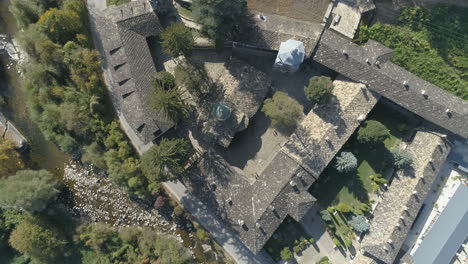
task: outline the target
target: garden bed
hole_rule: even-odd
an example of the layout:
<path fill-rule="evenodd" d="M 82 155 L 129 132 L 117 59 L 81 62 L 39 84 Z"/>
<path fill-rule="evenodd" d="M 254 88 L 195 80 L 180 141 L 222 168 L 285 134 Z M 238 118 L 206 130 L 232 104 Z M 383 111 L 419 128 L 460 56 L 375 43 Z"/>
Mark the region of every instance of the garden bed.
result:
<path fill-rule="evenodd" d="M 290 252 L 294 252 L 294 247 L 299 245 L 301 241 L 306 240 L 309 242 L 303 242 L 303 245 L 310 246 L 312 237 L 310 237 L 298 222 L 288 216 L 278 228 L 267 242 L 264 247 L 266 250 L 275 261 L 282 260 L 281 253 L 285 248 L 289 248 Z"/>

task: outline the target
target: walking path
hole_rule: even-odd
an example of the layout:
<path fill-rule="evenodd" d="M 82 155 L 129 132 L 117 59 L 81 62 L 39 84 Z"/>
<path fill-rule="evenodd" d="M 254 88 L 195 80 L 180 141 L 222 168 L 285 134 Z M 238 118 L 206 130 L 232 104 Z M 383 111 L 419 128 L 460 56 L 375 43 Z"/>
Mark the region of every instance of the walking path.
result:
<path fill-rule="evenodd" d="M 232 231 L 227 229 L 221 221 L 213 214 L 209 210 L 202 202 L 188 192 L 185 186 L 181 182 L 177 181 L 178 182 L 168 182 L 164 183 L 165 188 L 170 192 L 175 199 L 179 201 L 188 212 L 194 216 L 197 220 L 212 236 L 224 249 L 238 264 L 263 264 L 274 263 L 270 256 L 263 250 L 256 255 L 251 252 L 237 237 Z"/>
<path fill-rule="evenodd" d="M 304 217 L 300 223 L 307 233 L 315 239 L 315 243 L 302 252 L 302 256 L 296 257 L 297 262 L 300 264 L 304 264 L 315 263 L 323 257 L 327 255 L 331 263 L 338 263 L 343 264 L 350 263 L 349 255 L 341 248 L 335 248 L 335 246 L 330 235 L 327 233 L 325 224 L 319 215 L 320 208 L 317 203 Z"/>

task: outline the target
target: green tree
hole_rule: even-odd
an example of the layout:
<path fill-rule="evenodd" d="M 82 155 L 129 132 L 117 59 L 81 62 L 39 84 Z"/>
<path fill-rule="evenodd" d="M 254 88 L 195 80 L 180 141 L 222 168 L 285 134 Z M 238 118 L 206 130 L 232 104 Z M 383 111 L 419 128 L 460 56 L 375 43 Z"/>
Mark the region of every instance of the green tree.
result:
<path fill-rule="evenodd" d="M 339 172 L 343 173 L 347 173 L 356 170 L 357 166 L 357 160 L 355 156 L 350 152 L 341 152 L 340 156 L 336 157 L 336 160 L 335 167 Z"/>
<path fill-rule="evenodd" d="M 376 144 L 381 143 L 390 135 L 390 131 L 381 123 L 375 120 L 368 120 L 364 122 L 364 125 L 359 128 L 358 132 L 358 136 L 357 138 L 360 143 L 371 144 Z"/>
<path fill-rule="evenodd" d="M 174 122 L 180 121 L 179 120 L 188 114 L 188 107 L 182 98 L 182 94 L 180 90 L 176 87 L 169 89 L 165 89 L 156 84 L 153 91 L 152 100 L 152 105 L 154 109 L 161 111 L 171 120 Z"/>
<path fill-rule="evenodd" d="M 20 223 L 22 218 L 22 214 L 19 211 L 11 209 L 4 209 L 0 208 L 0 250 L 8 246 L 8 241 L 10 234 L 14 229 L 15 226 Z"/>
<path fill-rule="evenodd" d="M 10 3 L 9 9 L 15 18 L 17 23 L 20 28 L 25 29 L 27 28 L 29 24 L 32 24 L 37 22 L 40 16 L 45 10 L 45 8 L 41 2 L 37 0 L 12 0 Z"/>
<path fill-rule="evenodd" d="M 390 151 L 392 161 L 394 166 L 399 169 L 403 168 L 407 168 L 412 166 L 414 161 L 414 157 L 413 154 L 406 150 L 402 149 L 395 149 Z"/>
<path fill-rule="evenodd" d="M 190 28 L 186 27 L 183 23 L 174 23 L 164 30 L 161 35 L 162 42 L 162 46 L 165 52 L 173 56 L 173 57 L 177 57 L 182 55 L 186 57 L 190 56 L 193 48 L 194 43 L 194 39 Z"/>
<path fill-rule="evenodd" d="M 20 252 L 29 256 L 33 259 L 34 263 L 53 263 L 64 255 L 68 243 L 62 234 L 57 230 L 38 218 L 26 217 L 15 229 L 11 234 L 9 241 L 11 246 Z"/>
<path fill-rule="evenodd" d="M 360 233 L 365 232 L 367 232 L 369 229 L 369 224 L 364 216 L 360 215 L 354 215 L 348 223 L 349 223 L 354 230 Z"/>
<path fill-rule="evenodd" d="M 0 179 L 4 177 L 10 176 L 14 174 L 19 170 L 24 168 L 24 164 L 18 152 L 14 149 L 14 145 L 11 141 L 5 140 L 0 139 Z"/>
<path fill-rule="evenodd" d="M 194 0 L 192 5 L 193 15 L 196 21 L 202 25 L 202 33 L 212 39 L 218 41 L 230 40 L 237 37 L 244 29 L 247 18 L 247 6 L 245 0 Z"/>
<path fill-rule="evenodd" d="M 39 27 L 39 29 L 53 41 L 60 44 L 64 44 L 68 41 L 75 39 L 77 34 L 84 32 L 86 32 L 86 30 L 83 26 L 80 15 L 71 10 L 63 10 L 55 8 L 51 8 L 41 15 L 37 23 Z"/>
<path fill-rule="evenodd" d="M 180 245 L 179 243 L 174 240 L 167 237 L 161 236 L 156 242 L 155 248 L 155 252 L 157 255 L 159 260 L 164 264 L 181 264 L 188 263 L 191 257 L 187 250 Z"/>
<path fill-rule="evenodd" d="M 184 139 L 171 139 L 173 140 L 163 139 L 160 144 L 152 147 L 142 156 L 141 163 L 141 167 L 144 175 L 148 178 L 150 182 L 162 182 L 174 179 L 175 175 L 183 172 L 183 167 L 189 158 L 190 144 Z"/>
<path fill-rule="evenodd" d="M 280 91 L 276 91 L 273 97 L 265 100 L 262 110 L 266 115 L 272 119 L 273 124 L 281 128 L 295 128 L 299 120 L 303 114 L 303 107 L 294 99 L 290 97 L 285 93 Z"/>
<path fill-rule="evenodd" d="M 56 198 L 60 191 L 60 184 L 54 177 L 52 174 L 44 170 L 37 171 L 29 170 L 25 170 L 16 172 L 16 175 L 0 180 L 0 206 L 7 208 L 12 208 L 26 211 L 30 213 L 35 213 L 42 212 L 49 204 L 52 201 Z"/>
<path fill-rule="evenodd" d="M 309 82 L 308 86 L 304 87 L 304 89 L 307 99 L 314 102 L 318 104 L 322 104 L 325 103 L 331 93 L 333 89 L 333 83 L 329 76 L 313 76 L 309 81 Z"/>

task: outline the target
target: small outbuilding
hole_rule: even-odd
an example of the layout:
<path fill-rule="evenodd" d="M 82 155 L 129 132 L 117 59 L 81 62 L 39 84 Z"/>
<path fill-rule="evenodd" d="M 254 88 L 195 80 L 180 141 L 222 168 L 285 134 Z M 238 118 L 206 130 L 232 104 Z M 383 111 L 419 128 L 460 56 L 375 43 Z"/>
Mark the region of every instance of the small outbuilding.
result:
<path fill-rule="evenodd" d="M 303 61 L 305 56 L 305 48 L 303 42 L 295 40 L 290 39 L 285 42 L 282 42 L 276 59 L 275 61 L 274 68 L 280 71 L 285 72 L 294 73 L 299 69 L 300 65 Z"/>

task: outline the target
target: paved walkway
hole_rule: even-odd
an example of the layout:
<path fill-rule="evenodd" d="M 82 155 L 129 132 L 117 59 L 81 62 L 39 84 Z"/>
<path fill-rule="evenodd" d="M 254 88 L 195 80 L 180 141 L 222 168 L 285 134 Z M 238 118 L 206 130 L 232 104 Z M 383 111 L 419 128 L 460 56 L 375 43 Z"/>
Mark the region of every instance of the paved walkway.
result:
<path fill-rule="evenodd" d="M 217 217 L 210 212 L 202 202 L 188 192 L 184 185 L 178 181 L 176 182 L 167 182 L 163 184 L 169 192 L 183 205 L 186 210 L 194 216 L 197 220 L 225 250 L 238 264 L 263 264 L 274 263 L 270 256 L 263 250 L 257 255 L 253 254 L 237 237 L 234 233 L 226 228 Z"/>
<path fill-rule="evenodd" d="M 342 249 L 334 248 L 334 244 L 330 235 L 326 232 L 326 228 L 325 224 L 319 215 L 316 214 L 320 211 L 320 207 L 317 203 L 304 217 L 300 223 L 305 230 L 310 235 L 315 239 L 315 243 L 302 252 L 302 255 L 296 258 L 299 264 L 308 264 L 315 263 L 321 258 L 325 256 L 329 257 L 331 263 L 336 263 L 343 264 L 350 263 L 350 259 L 348 258 L 347 253 Z"/>

